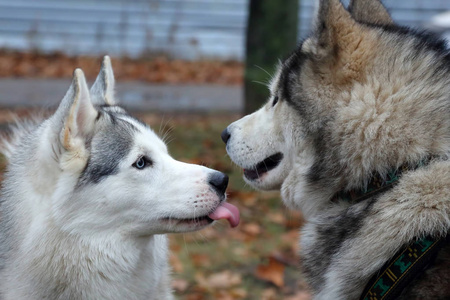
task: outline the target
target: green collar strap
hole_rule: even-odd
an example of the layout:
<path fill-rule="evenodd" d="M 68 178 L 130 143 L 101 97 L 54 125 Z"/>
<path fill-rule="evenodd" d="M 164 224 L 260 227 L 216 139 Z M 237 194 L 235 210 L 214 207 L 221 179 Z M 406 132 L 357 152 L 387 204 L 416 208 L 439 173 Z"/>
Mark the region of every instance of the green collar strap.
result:
<path fill-rule="evenodd" d="M 428 236 L 413 242 L 402 249 L 371 278 L 363 292 L 360 300 L 393 300 L 398 298 L 405 287 L 410 283 L 428 267 L 433 263 L 439 251 L 449 240 L 449 234 L 447 237 L 435 238 Z"/>
<path fill-rule="evenodd" d="M 363 292 L 360 300 L 394 300 L 400 295 L 404 288 L 408 285 L 429 266 L 433 263 L 439 251 L 449 240 L 449 234 L 447 237 L 435 238 L 428 236 L 417 240 L 404 247 L 371 278 Z M 371 180 L 367 185 L 367 187 L 360 190 L 346 191 L 337 192 L 332 198 L 332 202 L 343 201 L 354 203 L 365 200 L 389 190 L 397 184 L 403 173 L 414 170 L 427 165 L 437 157 L 431 156 L 422 160 L 416 164 L 404 164 L 399 168 L 391 170 L 383 177 L 377 173 L 373 175 Z"/>

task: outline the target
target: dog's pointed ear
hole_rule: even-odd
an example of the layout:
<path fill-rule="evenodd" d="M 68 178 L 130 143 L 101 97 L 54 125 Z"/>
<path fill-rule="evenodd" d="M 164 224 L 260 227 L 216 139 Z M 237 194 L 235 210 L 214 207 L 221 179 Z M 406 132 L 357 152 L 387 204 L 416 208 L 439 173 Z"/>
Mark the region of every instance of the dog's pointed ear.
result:
<path fill-rule="evenodd" d="M 385 25 L 387 26 L 395 24 L 389 13 L 380 0 L 351 0 L 348 9 L 351 14 L 355 20 L 371 24 L 380 25 Z"/>
<path fill-rule="evenodd" d="M 351 16 L 349 12 L 345 9 L 340 0 L 320 0 L 314 27 L 315 27 L 314 37 L 308 40 L 306 44 L 309 51 L 313 53 L 315 57 L 319 59 L 336 54 L 336 52 L 346 48 L 350 44 L 354 42 L 355 33 L 357 33 L 358 27 L 356 21 Z"/>
<path fill-rule="evenodd" d="M 319 0 L 319 5 L 313 35 L 305 41 L 302 45 L 301 51 L 307 54 L 314 62 L 315 73 L 320 74 L 328 74 L 330 77 L 329 81 L 335 84 L 339 82 L 343 84 L 353 80 L 358 80 L 368 63 L 370 63 L 370 58 L 375 50 L 378 38 L 376 32 L 356 21 L 344 7 L 339 0 Z"/>
<path fill-rule="evenodd" d="M 98 113 L 91 102 L 89 91 L 83 71 L 77 68 L 74 72 L 72 83 L 69 89 L 53 117 L 59 136 L 59 140 L 64 149 L 68 151 L 73 151 L 84 150 L 84 143 L 88 136 L 92 133 L 95 121 L 97 117 Z"/>
<path fill-rule="evenodd" d="M 111 105 L 115 105 L 114 95 L 115 81 L 110 57 L 106 55 L 103 59 L 100 72 L 90 91 L 92 102 L 95 105 L 105 105 L 103 104 Z"/>

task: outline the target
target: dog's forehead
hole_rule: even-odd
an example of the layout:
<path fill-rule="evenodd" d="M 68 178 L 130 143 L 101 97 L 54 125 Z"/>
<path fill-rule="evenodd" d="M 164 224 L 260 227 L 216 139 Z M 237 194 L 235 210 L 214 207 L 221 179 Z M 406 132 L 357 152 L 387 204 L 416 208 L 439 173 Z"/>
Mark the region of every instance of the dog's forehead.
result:
<path fill-rule="evenodd" d="M 133 145 L 140 144 L 140 146 L 156 147 L 161 150 L 167 150 L 165 145 L 155 132 L 145 123 L 130 115 L 123 109 L 119 107 L 110 107 L 103 108 L 103 113 L 107 113 L 107 117 L 104 118 L 106 125 L 103 125 L 102 131 L 106 138 L 114 140 L 119 137 L 124 139 L 126 141 L 128 140 L 133 143 L 128 143 L 128 145 Z"/>
<path fill-rule="evenodd" d="M 108 176 L 116 174 L 119 172 L 120 163 L 126 160 L 135 145 L 138 134 L 144 134 L 151 144 L 158 145 L 162 142 L 150 128 L 149 126 L 128 114 L 124 109 L 115 106 L 99 107 L 99 113 L 98 122 L 99 129 L 92 139 L 90 146 L 90 154 L 89 159 L 85 168 L 80 176 L 78 186 L 97 183 Z"/>

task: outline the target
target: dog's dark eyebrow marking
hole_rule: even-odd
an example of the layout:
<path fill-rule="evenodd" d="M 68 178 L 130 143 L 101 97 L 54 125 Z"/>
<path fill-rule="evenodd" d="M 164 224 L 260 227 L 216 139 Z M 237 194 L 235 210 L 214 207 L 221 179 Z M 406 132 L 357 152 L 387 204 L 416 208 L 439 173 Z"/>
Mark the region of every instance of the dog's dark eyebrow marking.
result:
<path fill-rule="evenodd" d="M 129 153 L 133 144 L 134 135 L 138 130 L 133 124 L 119 117 L 119 114 L 103 110 L 103 116 L 108 116 L 108 119 L 103 126 L 102 130 L 93 137 L 90 143 L 90 155 L 87 163 L 78 180 L 77 187 L 78 188 L 88 184 L 95 184 L 107 177 L 118 173 L 118 168 L 119 164 Z M 130 118 L 127 114 L 127 118 Z"/>
<path fill-rule="evenodd" d="M 280 91 L 280 95 L 283 100 L 290 105 L 299 113 L 304 117 L 305 111 L 305 105 L 306 105 L 299 94 L 301 87 L 300 83 L 301 81 L 299 77 L 300 76 L 300 72 L 305 62 L 309 56 L 301 51 L 301 43 L 296 50 L 283 62 L 281 67 L 282 69 L 278 85 L 278 90 Z"/>
<path fill-rule="evenodd" d="M 282 73 L 280 74 L 279 87 L 281 90 L 281 97 L 288 102 L 292 102 L 292 87 L 296 82 L 298 80 L 299 72 L 303 64 L 307 57 L 306 55 L 301 52 L 301 45 L 287 57 L 282 64 Z"/>

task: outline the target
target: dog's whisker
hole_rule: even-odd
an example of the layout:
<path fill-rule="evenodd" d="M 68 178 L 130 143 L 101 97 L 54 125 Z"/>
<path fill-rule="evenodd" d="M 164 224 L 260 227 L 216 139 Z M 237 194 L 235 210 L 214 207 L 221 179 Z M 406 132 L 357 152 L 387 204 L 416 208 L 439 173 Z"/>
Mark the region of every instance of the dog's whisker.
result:
<path fill-rule="evenodd" d="M 183 236 L 184 246 L 185 251 L 189 254 L 189 250 L 187 245 L 188 245 L 186 241 L 186 234 L 181 235 Z"/>
<path fill-rule="evenodd" d="M 260 84 L 266 86 L 269 84 L 267 83 L 255 80 L 252 80 L 253 84 L 254 83 Z"/>
<path fill-rule="evenodd" d="M 263 71 L 271 78 L 274 76 L 271 74 L 266 70 L 262 67 L 258 65 L 255 65 L 255 67 L 256 67 Z"/>

